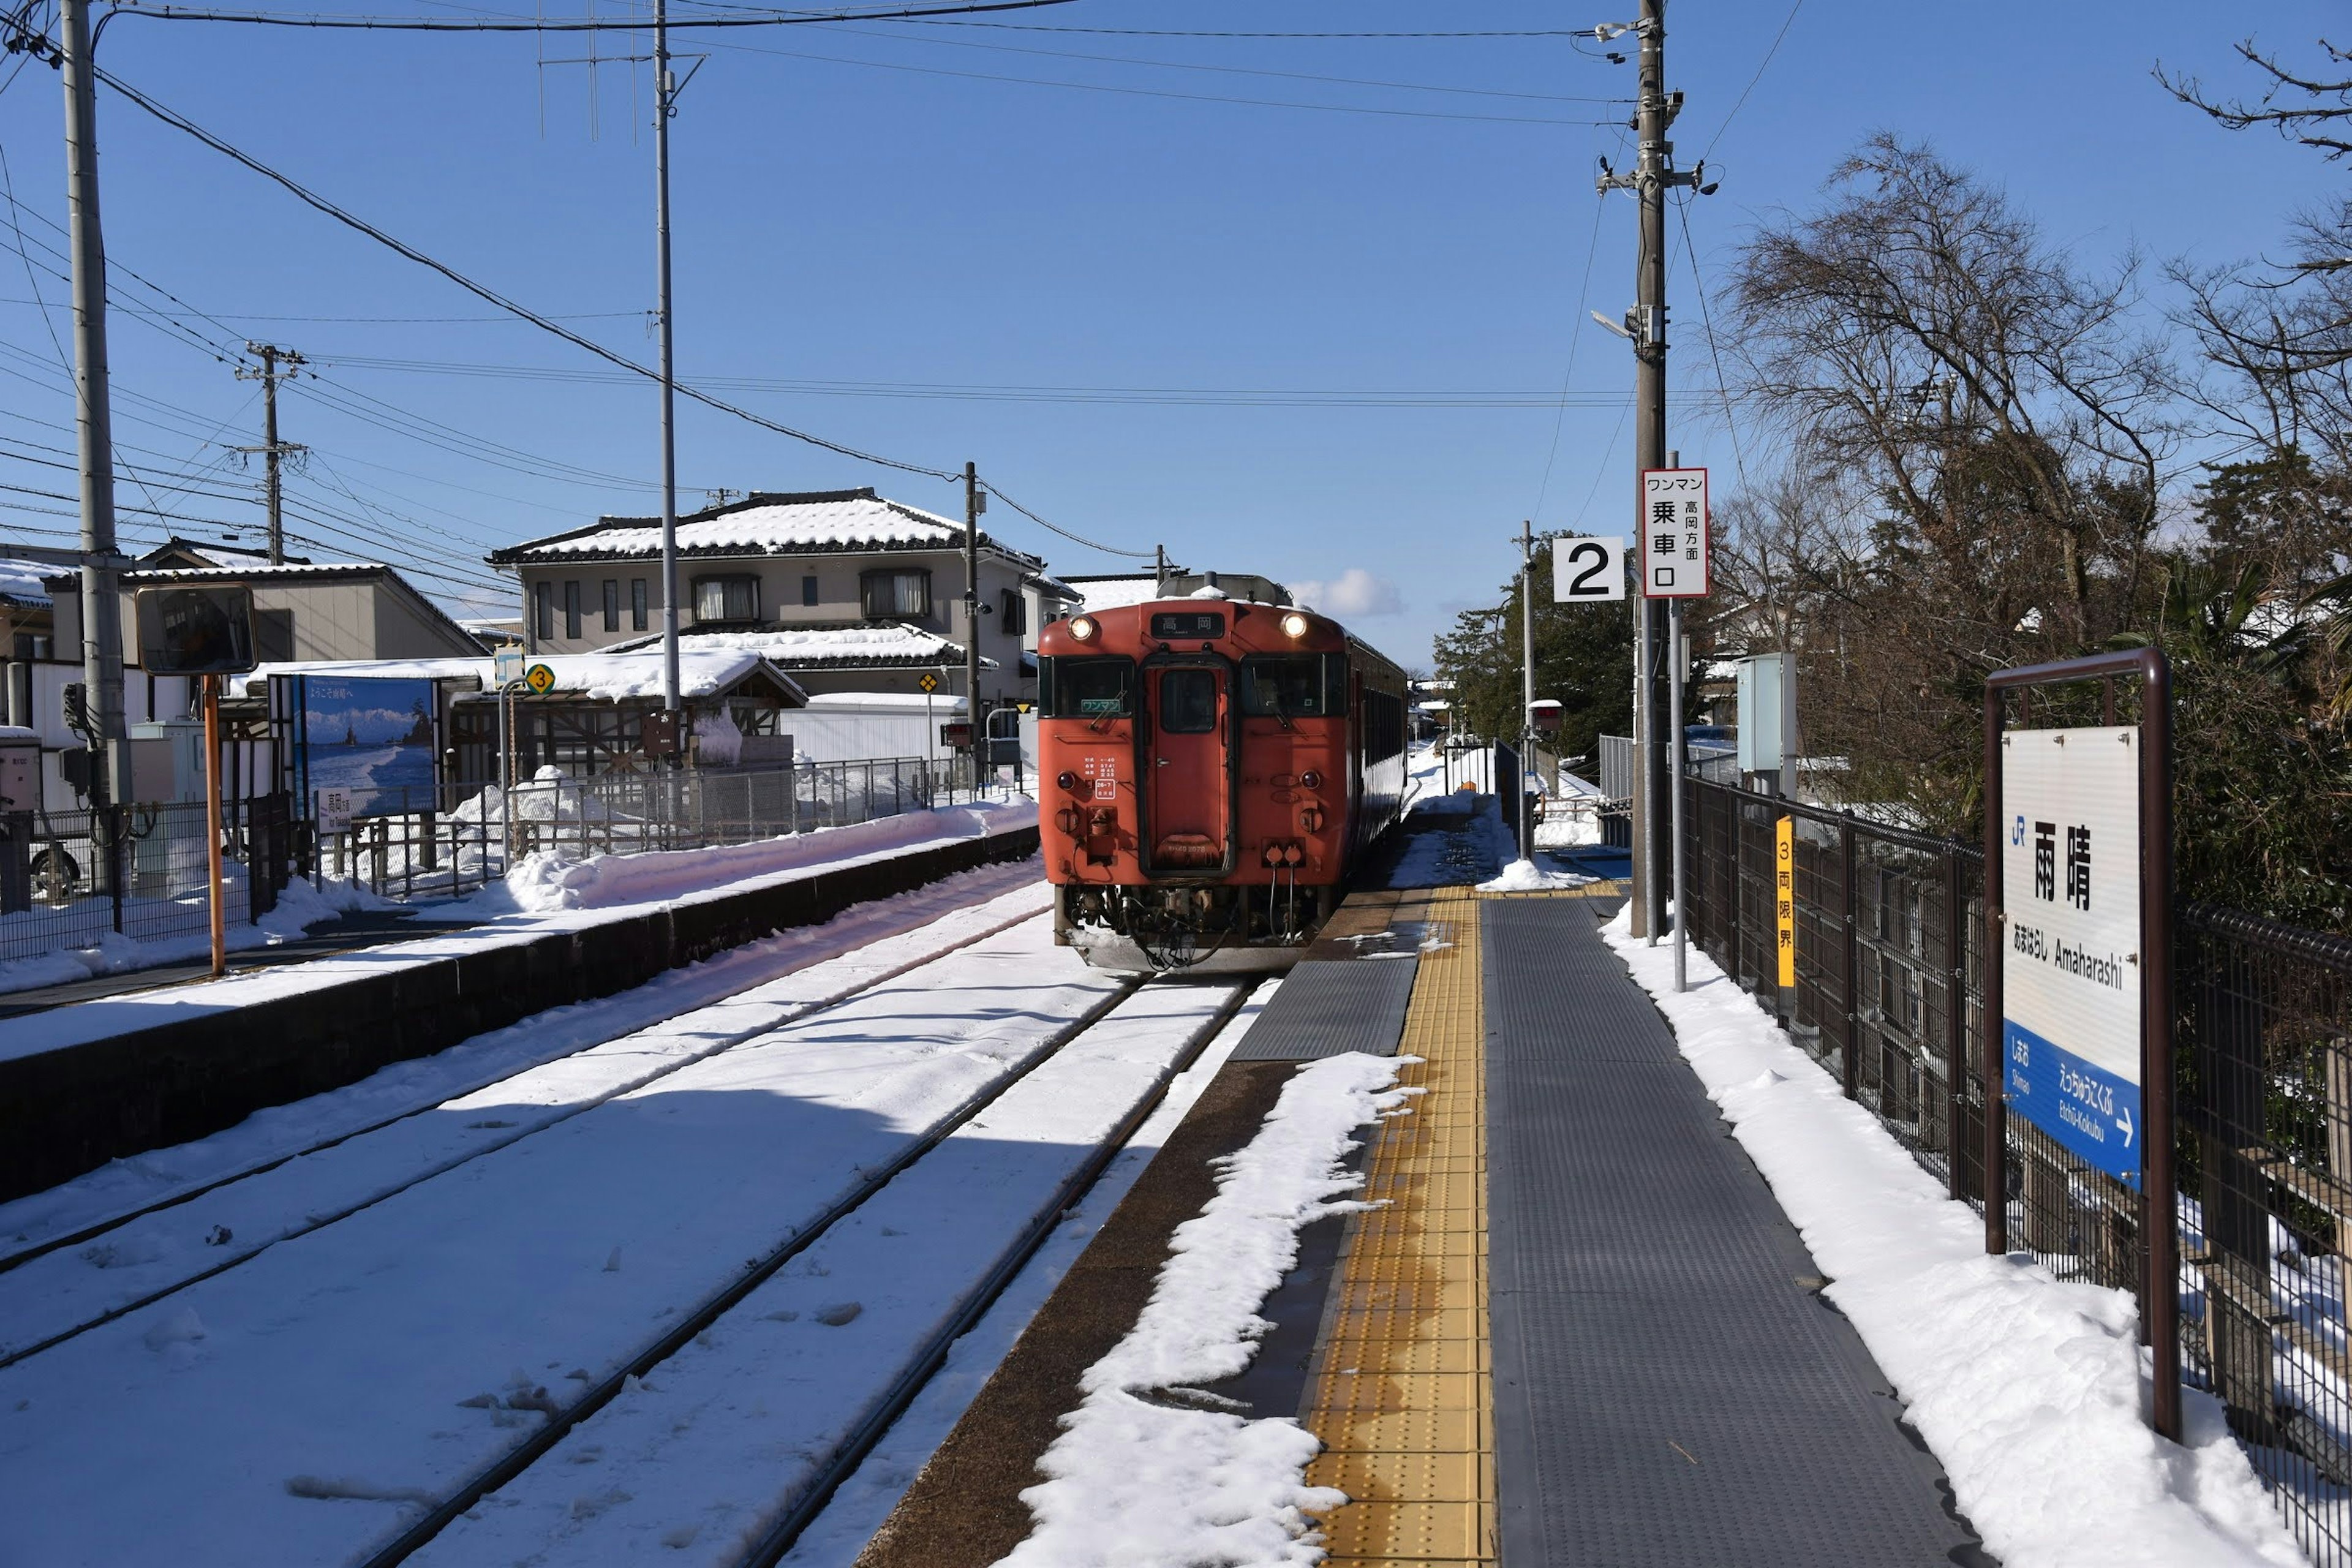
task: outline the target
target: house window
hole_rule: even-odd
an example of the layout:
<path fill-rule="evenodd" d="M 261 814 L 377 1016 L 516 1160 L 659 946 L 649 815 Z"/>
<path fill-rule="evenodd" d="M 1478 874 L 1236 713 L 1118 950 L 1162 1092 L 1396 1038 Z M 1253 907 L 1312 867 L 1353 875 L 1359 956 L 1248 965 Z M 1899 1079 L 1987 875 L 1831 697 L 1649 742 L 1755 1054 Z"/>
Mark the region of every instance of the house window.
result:
<path fill-rule="evenodd" d="M 547 581 L 540 581 L 532 585 L 537 638 L 543 640 L 552 639 L 554 633 L 553 610 L 553 584 Z"/>
<path fill-rule="evenodd" d="M 582 637 L 582 590 L 580 581 L 568 579 L 564 584 L 564 605 L 565 637 L 569 639 L 576 639 Z"/>
<path fill-rule="evenodd" d="M 648 595 L 646 579 L 637 578 L 631 581 L 631 610 L 632 630 L 641 633 L 648 629 Z"/>
<path fill-rule="evenodd" d="M 1007 635 L 1021 636 L 1026 633 L 1025 601 L 1023 595 L 1017 590 L 1004 590 L 1001 596 L 1000 629 Z"/>
<path fill-rule="evenodd" d="M 861 574 L 863 615 L 869 619 L 923 617 L 930 613 L 929 571 L 918 568 L 902 570 L 886 569 L 868 571 Z"/>
<path fill-rule="evenodd" d="M 801 583 L 801 602 L 803 606 L 817 606 L 820 602 L 818 577 L 814 574 L 804 574 Z"/>
<path fill-rule="evenodd" d="M 749 574 L 717 577 L 700 577 L 694 580 L 694 610 L 697 622 L 755 622 L 759 618 L 758 579 Z"/>
<path fill-rule="evenodd" d="M 289 609 L 257 610 L 253 613 L 254 649 L 257 659 L 261 662 L 289 661 L 295 658 L 294 629 L 294 612 Z"/>
<path fill-rule="evenodd" d="M 619 584 L 617 580 L 608 579 L 602 582 L 602 592 L 604 616 L 604 631 L 615 634 L 620 628 L 620 608 Z"/>

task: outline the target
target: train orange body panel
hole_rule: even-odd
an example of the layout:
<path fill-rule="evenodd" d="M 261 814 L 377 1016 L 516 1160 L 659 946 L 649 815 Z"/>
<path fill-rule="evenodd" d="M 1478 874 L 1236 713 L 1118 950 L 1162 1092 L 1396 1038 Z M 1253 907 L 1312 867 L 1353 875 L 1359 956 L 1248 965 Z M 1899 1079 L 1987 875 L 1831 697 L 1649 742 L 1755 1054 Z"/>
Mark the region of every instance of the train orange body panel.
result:
<path fill-rule="evenodd" d="M 1198 595 L 1090 613 L 1042 628 L 1039 733 L 1040 810 L 1047 879 L 1056 887 L 1056 938 L 1107 968 L 1278 968 L 1292 961 L 1337 905 L 1345 880 L 1367 846 L 1397 819 L 1404 790 L 1405 677 L 1401 669 L 1327 618 L 1285 606 Z"/>

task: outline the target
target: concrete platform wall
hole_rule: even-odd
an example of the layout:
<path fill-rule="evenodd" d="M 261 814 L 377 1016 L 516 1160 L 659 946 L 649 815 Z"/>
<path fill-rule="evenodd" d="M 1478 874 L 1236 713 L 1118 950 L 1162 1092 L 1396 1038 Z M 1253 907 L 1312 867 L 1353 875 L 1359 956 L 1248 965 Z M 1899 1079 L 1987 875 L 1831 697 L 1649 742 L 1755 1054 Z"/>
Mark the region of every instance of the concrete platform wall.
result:
<path fill-rule="evenodd" d="M 802 878 L 443 959 L 404 964 L 377 976 L 179 1020 L 70 1047 L 0 1062 L 0 1201 L 35 1193 L 115 1159 L 205 1136 L 234 1125 L 253 1112 L 356 1082 L 389 1064 L 435 1054 L 469 1037 L 559 1005 L 619 994 L 668 970 L 787 929 L 821 923 L 856 904 L 909 891 L 950 874 L 1035 853 L 1040 837 L 1035 826 L 924 847 L 869 863 L 820 869 Z"/>

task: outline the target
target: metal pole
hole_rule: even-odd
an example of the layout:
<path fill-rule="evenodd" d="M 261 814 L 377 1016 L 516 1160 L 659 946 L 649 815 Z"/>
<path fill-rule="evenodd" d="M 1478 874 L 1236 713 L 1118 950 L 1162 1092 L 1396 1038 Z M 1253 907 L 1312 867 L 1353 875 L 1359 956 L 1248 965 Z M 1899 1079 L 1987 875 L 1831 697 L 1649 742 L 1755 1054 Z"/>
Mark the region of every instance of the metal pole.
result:
<path fill-rule="evenodd" d="M 2000 832 L 2004 820 L 2000 767 L 2004 692 L 1999 686 L 1988 686 L 1984 700 L 1984 879 L 1981 900 L 1983 921 L 1980 938 L 1982 1011 L 1979 1058 L 1983 1112 L 1979 1152 L 1987 1253 L 2003 1255 L 2009 1250 L 2006 1185 L 2003 1013 L 2004 953 L 2007 936 Z"/>
<path fill-rule="evenodd" d="M 2143 801 L 2142 963 L 2144 1138 L 2143 1148 L 2147 1278 L 2144 1295 L 2154 1367 L 2152 1425 L 2159 1435 L 2179 1442 L 2182 1429 L 2179 1368 L 2178 1204 L 2176 1199 L 2174 1077 L 2171 684 L 2168 663 L 2160 651 L 2144 650 L 2141 723 Z"/>
<path fill-rule="evenodd" d="M 981 503 L 975 464 L 968 461 L 964 472 L 967 532 L 965 542 L 966 586 L 964 598 L 966 619 L 967 743 L 971 750 L 973 795 L 976 801 L 987 749 L 978 688 L 980 677 L 979 623 L 978 546 Z"/>
<path fill-rule="evenodd" d="M 1686 790 L 1687 746 L 1684 715 L 1684 601 L 1678 598 L 1669 602 L 1670 648 L 1668 663 L 1671 748 L 1673 763 L 1671 780 L 1671 868 L 1675 991 L 1686 992 L 1686 931 L 1688 924 L 1685 888 L 1685 799 Z"/>
<path fill-rule="evenodd" d="M 1519 858 L 1533 863 L 1531 805 L 1525 786 L 1526 759 L 1533 752 L 1534 733 L 1532 708 L 1534 701 L 1532 521 L 1524 521 L 1521 538 L 1523 560 L 1520 579 L 1519 607 L 1522 628 L 1523 700 L 1522 710 L 1520 780 L 1515 781 L 1519 809 Z"/>
<path fill-rule="evenodd" d="M 220 833 L 221 796 L 219 772 L 219 707 L 220 676 L 208 673 L 201 678 L 205 752 L 205 793 L 204 827 L 205 833 L 209 900 L 210 973 L 215 980 L 224 974 L 226 964 L 225 914 L 223 907 L 223 861 Z"/>
<path fill-rule="evenodd" d="M 656 100 L 656 202 L 662 493 L 661 568 L 662 592 L 663 703 L 666 711 L 677 717 L 681 711 L 675 426 L 674 324 L 670 225 L 669 130 L 675 89 L 669 65 L 666 0 L 654 0 L 654 83 Z"/>
<path fill-rule="evenodd" d="M 77 395 L 81 550 L 90 557 L 80 568 L 84 679 L 92 739 L 99 751 L 92 768 L 94 823 L 111 823 L 104 809 L 129 795 L 129 758 L 123 721 L 123 661 L 115 564 L 116 540 L 105 316 L 106 268 L 98 195 L 95 107 L 87 0 L 59 0 L 60 63 L 65 101 Z M 116 858 L 110 847 L 92 860 L 111 883 Z"/>
<path fill-rule="evenodd" d="M 1637 198 L 1639 205 L 1639 258 L 1636 279 L 1639 324 L 1635 407 L 1637 470 L 1673 466 L 1666 454 L 1666 339 L 1665 199 L 1669 186 L 1672 144 L 1665 139 L 1673 115 L 1666 100 L 1664 62 L 1664 0 L 1641 0 L 1639 11 Z M 1657 687 L 1661 665 L 1666 658 L 1664 605 L 1645 602 L 1644 711 L 1646 748 L 1643 762 L 1651 808 L 1645 828 L 1643 868 L 1652 940 L 1662 932 L 1667 868 L 1658 853 L 1668 761 L 1657 728 L 1664 717 Z"/>
<path fill-rule="evenodd" d="M 276 394 L 276 350 L 272 347 L 264 346 L 261 380 L 265 405 L 264 443 L 268 562 L 272 564 L 283 564 L 282 495 Z"/>

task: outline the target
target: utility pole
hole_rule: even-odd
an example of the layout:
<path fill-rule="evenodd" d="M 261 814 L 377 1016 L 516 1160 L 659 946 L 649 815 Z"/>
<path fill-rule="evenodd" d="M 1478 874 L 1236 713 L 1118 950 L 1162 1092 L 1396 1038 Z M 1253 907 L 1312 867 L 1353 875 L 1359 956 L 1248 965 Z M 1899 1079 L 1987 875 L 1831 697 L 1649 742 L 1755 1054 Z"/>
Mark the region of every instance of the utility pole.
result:
<path fill-rule="evenodd" d="M 1155 595 L 1164 595 L 1169 575 L 1169 565 L 1165 548 L 1163 544 L 1155 546 Z"/>
<path fill-rule="evenodd" d="M 1520 578 L 1519 606 L 1522 632 L 1523 698 L 1520 739 L 1520 778 L 1515 785 L 1519 807 L 1518 835 L 1520 858 L 1533 863 L 1532 816 L 1525 779 L 1534 745 L 1533 707 L 1535 697 L 1533 650 L 1533 538 L 1531 519 L 1524 521 L 1520 539 L 1523 559 Z"/>
<path fill-rule="evenodd" d="M 966 613 L 967 741 L 971 750 L 975 799 L 980 784 L 986 748 L 978 688 L 981 667 L 979 646 L 979 519 L 984 508 L 977 479 L 975 464 L 968 461 L 964 471 L 967 530 L 965 542 L 966 585 L 963 602 Z"/>
<path fill-rule="evenodd" d="M 268 344 L 248 342 L 246 349 L 262 361 L 259 369 L 239 368 L 235 373 L 239 380 L 257 380 L 262 387 L 265 407 L 264 443 L 258 447 L 236 447 L 237 452 L 260 452 L 265 458 L 265 493 L 268 526 L 268 559 L 270 564 L 283 564 L 281 457 L 308 449 L 299 444 L 281 443 L 278 433 L 276 389 L 278 382 L 294 376 L 307 361 L 298 353 Z"/>
<path fill-rule="evenodd" d="M 59 59 L 65 99 L 79 480 L 80 583 L 84 679 L 89 720 L 89 736 L 98 754 L 91 759 L 92 805 L 121 804 L 129 793 L 123 706 L 123 661 L 120 619 L 105 310 L 106 269 L 98 195 L 94 81 L 87 0 L 59 0 Z M 110 843 L 95 859 L 94 879 L 111 889 L 115 855 Z"/>
<path fill-rule="evenodd" d="M 1667 353 L 1665 281 L 1665 202 L 1670 188 L 1697 184 L 1697 175 L 1674 171 L 1667 132 L 1683 105 L 1680 93 L 1668 94 L 1664 84 L 1664 0 L 1639 0 L 1639 20 L 1629 28 L 1601 29 L 1608 37 L 1628 29 L 1638 37 L 1637 163 L 1633 171 L 1619 175 L 1603 165 L 1599 189 L 1631 189 L 1640 204 L 1635 303 L 1626 321 L 1637 361 L 1635 467 L 1639 470 L 1667 467 L 1665 399 Z M 1637 614 L 1635 748 L 1637 773 L 1634 803 L 1633 929 L 1654 942 L 1663 931 L 1668 868 L 1660 836 L 1669 779 L 1664 731 L 1669 721 L 1662 679 L 1671 658 L 1664 605 L 1644 598 Z"/>
<path fill-rule="evenodd" d="M 667 22 L 667 0 L 654 0 L 654 81 L 656 103 L 656 173 L 657 279 L 659 330 L 660 428 L 662 486 L 661 576 L 664 710 L 675 719 L 681 708 L 675 425 L 674 328 L 670 222 L 669 135 L 676 88 L 671 73 Z"/>

